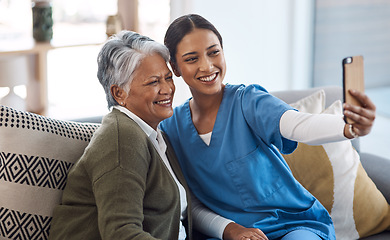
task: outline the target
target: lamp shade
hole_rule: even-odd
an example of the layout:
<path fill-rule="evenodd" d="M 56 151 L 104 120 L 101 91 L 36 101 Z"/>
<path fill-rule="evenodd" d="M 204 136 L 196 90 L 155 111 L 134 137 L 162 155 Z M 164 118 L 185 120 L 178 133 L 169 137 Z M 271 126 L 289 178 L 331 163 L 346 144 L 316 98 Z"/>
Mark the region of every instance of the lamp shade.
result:
<path fill-rule="evenodd" d="M 12 88 L 19 85 L 26 85 L 29 77 L 28 71 L 29 73 L 29 68 L 27 56 L 9 56 L 5 57 L 0 57 L 0 87 L 7 87 Z"/>

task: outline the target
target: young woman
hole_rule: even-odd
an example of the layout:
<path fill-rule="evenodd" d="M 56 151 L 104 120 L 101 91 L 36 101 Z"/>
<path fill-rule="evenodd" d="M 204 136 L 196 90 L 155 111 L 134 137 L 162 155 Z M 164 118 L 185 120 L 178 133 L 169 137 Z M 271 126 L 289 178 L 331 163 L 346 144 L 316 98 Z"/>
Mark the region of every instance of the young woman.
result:
<path fill-rule="evenodd" d="M 192 97 L 182 105 L 176 108 L 172 117 L 161 122 L 161 128 L 167 135 L 174 148 L 185 177 L 193 193 L 200 201 L 214 212 L 235 222 L 224 222 L 223 239 L 300 239 L 335 239 L 333 223 L 326 209 L 306 190 L 294 178 L 287 164 L 278 151 L 287 154 L 294 151 L 298 141 L 314 144 L 350 139 L 357 135 L 362 136 L 370 132 L 375 116 L 375 106 L 365 94 L 356 91 L 350 92 L 366 107 L 345 106 L 345 115 L 356 121 L 353 125 L 347 125 L 341 118 L 331 115 L 312 115 L 297 112 L 284 102 L 272 96 L 261 85 L 231 85 L 223 83 L 226 68 L 221 35 L 211 23 L 199 15 L 192 14 L 180 17 L 172 22 L 165 35 L 165 44 L 169 49 L 171 57 L 170 64 L 176 76 L 181 76 L 190 89 Z M 222 237 L 215 233 L 214 237 Z"/>

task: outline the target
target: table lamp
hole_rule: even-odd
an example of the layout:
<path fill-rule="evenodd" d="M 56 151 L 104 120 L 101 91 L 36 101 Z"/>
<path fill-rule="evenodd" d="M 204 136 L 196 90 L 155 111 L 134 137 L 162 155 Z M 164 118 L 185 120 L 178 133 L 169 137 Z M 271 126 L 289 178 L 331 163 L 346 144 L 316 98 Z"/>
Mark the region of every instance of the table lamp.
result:
<path fill-rule="evenodd" d="M 7 95 L 0 99 L 0 104 L 3 105 L 12 107 L 19 110 L 24 111 L 26 107 L 25 100 L 14 92 L 14 87 L 21 85 L 26 85 L 29 77 L 28 72 L 29 67 L 28 64 L 28 60 L 26 56 L 9 56 L 5 57 L 0 57 L 0 87 L 5 87 L 9 88 L 9 92 Z"/>

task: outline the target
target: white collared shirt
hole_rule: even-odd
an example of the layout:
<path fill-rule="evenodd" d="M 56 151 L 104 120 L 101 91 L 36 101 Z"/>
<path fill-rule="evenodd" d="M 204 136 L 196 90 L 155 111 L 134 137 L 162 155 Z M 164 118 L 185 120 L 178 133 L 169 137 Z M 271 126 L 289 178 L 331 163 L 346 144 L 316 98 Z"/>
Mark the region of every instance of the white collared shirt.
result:
<path fill-rule="evenodd" d="M 187 204 L 186 191 L 185 189 L 178 180 L 172 169 L 170 164 L 166 155 L 166 150 L 167 146 L 162 136 L 161 132 L 159 128 L 156 131 L 136 115 L 126 108 L 118 105 L 113 107 L 113 108 L 117 109 L 135 121 L 141 128 L 152 142 L 155 147 L 168 170 L 175 181 L 178 187 L 180 195 L 181 211 L 181 219 L 187 218 Z M 179 240 L 184 240 L 186 237 L 186 232 L 184 227 L 181 221 L 180 222 Z"/>

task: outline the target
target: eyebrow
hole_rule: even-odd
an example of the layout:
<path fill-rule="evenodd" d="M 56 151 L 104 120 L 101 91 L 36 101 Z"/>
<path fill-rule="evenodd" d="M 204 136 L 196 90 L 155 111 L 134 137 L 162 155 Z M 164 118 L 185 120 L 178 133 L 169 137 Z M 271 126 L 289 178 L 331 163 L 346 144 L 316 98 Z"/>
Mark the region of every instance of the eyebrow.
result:
<path fill-rule="evenodd" d="M 146 79 L 159 78 L 161 77 L 158 75 L 153 75 L 149 77 Z M 166 77 L 170 75 L 172 75 L 172 73 L 173 72 L 169 71 L 163 76 Z"/>
<path fill-rule="evenodd" d="M 189 52 L 182 55 L 182 57 L 184 57 L 188 55 L 196 54 L 195 50 L 194 52 Z M 219 44 L 216 44 L 212 45 L 205 49 L 208 50 L 218 45 Z"/>

